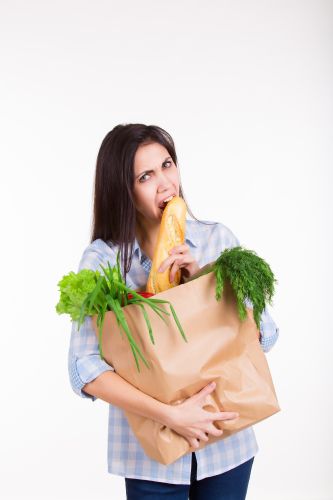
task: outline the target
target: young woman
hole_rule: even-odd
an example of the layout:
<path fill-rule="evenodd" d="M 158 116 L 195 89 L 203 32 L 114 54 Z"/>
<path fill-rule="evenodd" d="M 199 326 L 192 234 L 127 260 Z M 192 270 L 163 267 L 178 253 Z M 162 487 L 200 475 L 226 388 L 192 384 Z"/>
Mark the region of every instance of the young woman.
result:
<path fill-rule="evenodd" d="M 207 395 L 215 389 L 210 384 L 177 406 L 165 404 L 143 393 L 118 375 L 112 366 L 101 360 L 91 318 L 87 317 L 79 332 L 73 323 L 69 353 L 69 372 L 72 388 L 80 397 L 94 399 L 99 398 L 109 403 L 108 472 L 125 477 L 127 498 L 131 500 L 169 498 L 174 500 L 191 498 L 199 500 L 245 500 L 253 461 L 259 449 L 252 426 L 194 452 L 189 453 L 167 466 L 149 458 L 144 452 L 129 426 L 123 410 L 136 413 L 164 424 L 186 438 L 193 449 L 197 449 L 200 440 L 208 441 L 208 434 L 218 436 L 223 433 L 214 424 L 215 420 L 228 420 L 238 417 L 236 412 L 209 412 L 203 409 Z M 115 126 L 103 140 L 97 158 L 94 192 L 94 214 L 91 242 L 84 251 L 78 269 L 96 269 L 110 261 L 114 266 L 119 248 L 123 275 L 129 287 L 144 290 L 148 278 L 161 220 L 163 201 L 174 195 L 182 197 L 186 202 L 181 184 L 174 142 L 169 134 L 160 127 L 140 124 L 129 124 Z M 171 280 L 180 268 L 183 281 L 218 257 L 223 250 L 241 244 L 230 229 L 220 222 L 200 221 L 195 218 L 187 205 L 188 211 L 194 220 L 186 219 L 185 245 L 176 246 L 161 266 L 160 271 L 170 268 Z M 269 351 L 278 338 L 278 329 L 265 308 L 260 321 L 260 342 L 264 352 Z"/>

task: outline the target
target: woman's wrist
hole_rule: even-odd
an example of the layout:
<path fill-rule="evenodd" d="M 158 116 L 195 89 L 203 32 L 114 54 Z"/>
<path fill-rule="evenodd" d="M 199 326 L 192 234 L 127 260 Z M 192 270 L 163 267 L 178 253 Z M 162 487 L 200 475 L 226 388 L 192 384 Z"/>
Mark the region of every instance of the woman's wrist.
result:
<path fill-rule="evenodd" d="M 164 405 L 161 408 L 160 418 L 160 422 L 167 427 L 171 427 L 176 420 L 177 420 L 176 415 L 176 410 L 175 406 L 168 404 L 161 403 Z"/>

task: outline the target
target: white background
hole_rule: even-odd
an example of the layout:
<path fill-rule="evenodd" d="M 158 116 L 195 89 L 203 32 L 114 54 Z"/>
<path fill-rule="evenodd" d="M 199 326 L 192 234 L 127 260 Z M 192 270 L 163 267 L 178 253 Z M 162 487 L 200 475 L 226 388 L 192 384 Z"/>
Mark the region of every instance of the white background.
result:
<path fill-rule="evenodd" d="M 58 298 L 57 281 L 71 270 L 76 271 L 83 251 L 89 242 L 92 207 L 92 187 L 96 157 L 103 137 L 118 123 L 156 124 L 166 129 L 175 140 L 184 192 L 196 218 L 220 221 L 227 225 L 247 248 L 253 249 L 270 264 L 278 280 L 272 315 L 280 329 L 280 339 L 267 356 L 282 412 L 254 426 L 260 449 L 253 466 L 247 498 L 251 500 L 333 500 L 332 453 L 332 225 L 333 39 L 333 2 L 328 0 L 182 1 L 103 1 L 71 0 L 45 1 L 1 0 L 1 154 L 2 276 L 1 397 L 1 497 L 5 499 L 108 500 L 125 498 L 124 478 L 107 474 L 107 403 L 81 399 L 72 392 L 67 373 L 67 354 L 70 331 L 70 318 L 54 313 Z"/>

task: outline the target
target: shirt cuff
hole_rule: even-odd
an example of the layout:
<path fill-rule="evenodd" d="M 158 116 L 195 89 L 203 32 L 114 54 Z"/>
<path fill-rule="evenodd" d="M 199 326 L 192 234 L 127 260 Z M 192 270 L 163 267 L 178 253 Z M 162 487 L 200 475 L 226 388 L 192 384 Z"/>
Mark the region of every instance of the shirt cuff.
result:
<path fill-rule="evenodd" d="M 261 315 L 260 322 L 260 342 L 262 349 L 265 353 L 270 351 L 276 342 L 279 336 L 279 329 L 270 315 L 266 307 L 263 311 Z M 247 297 L 244 301 L 245 306 L 249 308 L 253 309 L 253 303 Z"/>
<path fill-rule="evenodd" d="M 79 358 L 73 355 L 69 355 L 68 366 L 69 375 L 72 388 L 76 394 L 83 398 L 89 398 L 94 402 L 97 398 L 83 391 L 82 389 L 84 385 L 90 382 L 106 371 L 115 371 L 113 367 L 102 360 L 98 354 L 92 354 L 90 355 Z"/>

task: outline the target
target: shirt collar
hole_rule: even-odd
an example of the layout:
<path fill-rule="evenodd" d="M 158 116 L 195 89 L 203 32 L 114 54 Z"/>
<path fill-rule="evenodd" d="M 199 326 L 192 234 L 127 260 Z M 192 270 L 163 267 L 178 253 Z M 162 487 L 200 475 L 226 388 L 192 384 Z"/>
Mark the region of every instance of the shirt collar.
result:
<path fill-rule="evenodd" d="M 187 225 L 186 224 L 185 241 L 190 246 L 197 247 L 198 245 L 194 237 L 189 231 L 189 226 Z M 142 257 L 143 255 L 140 247 L 138 243 L 137 238 L 135 238 L 133 248 L 133 254 L 138 254 L 140 260 L 140 264 L 142 261 Z"/>

